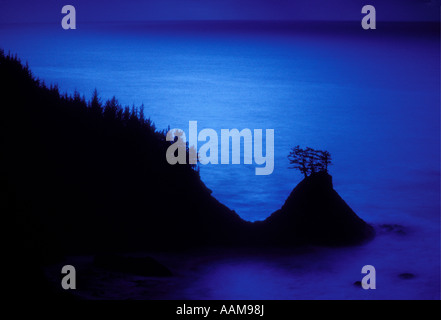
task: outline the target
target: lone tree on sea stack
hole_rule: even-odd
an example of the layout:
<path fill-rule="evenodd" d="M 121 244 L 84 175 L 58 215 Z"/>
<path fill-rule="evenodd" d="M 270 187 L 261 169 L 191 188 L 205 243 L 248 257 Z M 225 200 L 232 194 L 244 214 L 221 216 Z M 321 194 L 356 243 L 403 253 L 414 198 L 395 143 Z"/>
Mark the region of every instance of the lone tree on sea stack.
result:
<path fill-rule="evenodd" d="M 291 165 L 289 168 L 293 169 L 297 169 L 306 177 L 311 174 L 317 172 L 327 172 L 328 167 L 331 163 L 331 156 L 328 151 L 316 150 L 312 148 L 306 147 L 304 150 L 297 145 L 290 152 L 288 156 L 289 161 Z"/>

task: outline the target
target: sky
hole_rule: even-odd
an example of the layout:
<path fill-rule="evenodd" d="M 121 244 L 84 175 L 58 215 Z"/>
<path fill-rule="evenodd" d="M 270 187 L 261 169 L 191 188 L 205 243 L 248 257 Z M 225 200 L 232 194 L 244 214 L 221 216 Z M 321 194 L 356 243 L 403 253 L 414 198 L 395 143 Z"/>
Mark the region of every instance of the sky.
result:
<path fill-rule="evenodd" d="M 367 4 L 375 6 L 377 13 L 377 21 L 439 21 L 440 15 L 440 0 L 121 0 L 6 0 L 0 0 L 0 23 L 45 22 L 52 22 L 59 21 L 61 16 L 61 8 L 65 5 L 74 5 L 77 12 L 77 21 L 91 22 L 96 21 L 139 21 L 162 20 L 289 20 L 296 21 L 301 20 L 358 21 L 362 17 L 361 8 Z"/>

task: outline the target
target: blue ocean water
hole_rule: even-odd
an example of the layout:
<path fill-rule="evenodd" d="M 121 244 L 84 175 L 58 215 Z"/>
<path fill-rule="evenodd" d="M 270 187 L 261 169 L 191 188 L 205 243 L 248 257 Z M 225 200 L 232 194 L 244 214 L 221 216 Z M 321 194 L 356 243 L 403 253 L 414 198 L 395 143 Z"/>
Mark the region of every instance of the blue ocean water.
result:
<path fill-rule="evenodd" d="M 287 155 L 291 147 L 298 145 L 328 150 L 332 154 L 333 164 L 330 169 L 335 189 L 360 217 L 373 224 L 392 223 L 403 225 L 407 231 L 407 238 L 396 235 L 379 235 L 376 240 L 363 249 L 366 257 L 385 267 L 391 273 L 411 269 L 418 274 L 423 274 L 407 292 L 390 287 L 388 293 L 401 292 L 399 298 L 413 296 L 419 287 L 423 297 L 439 298 L 440 210 L 440 44 L 437 34 L 413 33 L 411 29 L 382 32 L 355 31 L 353 25 L 344 25 L 331 29 L 308 25 L 258 24 L 170 23 L 118 23 L 80 24 L 77 30 L 65 31 L 57 24 L 0 25 L 0 46 L 27 61 L 35 74 L 47 83 L 57 83 L 61 90 L 70 93 L 77 90 L 89 98 L 95 86 L 104 99 L 115 95 L 123 105 L 145 105 L 145 112 L 161 130 L 170 127 L 188 130 L 188 121 L 198 121 L 198 129 L 213 128 L 219 133 L 221 129 L 275 129 L 275 171 L 269 176 L 255 176 L 254 165 L 201 165 L 201 177 L 216 198 L 247 220 L 262 220 L 278 209 L 302 177 L 300 173 L 288 169 Z M 234 275 L 234 268 L 229 267 L 228 274 Z"/>

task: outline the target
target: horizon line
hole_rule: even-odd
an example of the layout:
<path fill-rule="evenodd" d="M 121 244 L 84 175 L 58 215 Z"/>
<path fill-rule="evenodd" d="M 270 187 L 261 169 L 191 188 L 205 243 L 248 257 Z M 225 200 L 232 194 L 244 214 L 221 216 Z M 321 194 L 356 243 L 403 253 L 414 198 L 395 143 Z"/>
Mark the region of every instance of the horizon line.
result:
<path fill-rule="evenodd" d="M 263 22 L 274 23 L 360 23 L 361 20 L 333 20 L 311 19 L 297 19 L 293 20 L 283 19 L 148 19 L 146 20 L 89 20 L 79 21 L 82 23 L 86 23 L 90 24 L 97 23 L 148 23 L 152 22 L 157 23 L 168 23 L 172 22 L 174 23 L 178 22 L 183 23 L 203 23 L 218 22 L 225 23 L 238 22 L 259 23 Z M 441 28 L 441 20 L 377 20 L 377 23 L 392 23 L 397 24 L 404 23 L 406 24 L 411 23 L 440 24 Z M 60 19 L 51 21 L 27 21 L 5 22 L 0 22 L 0 25 L 15 25 L 38 24 L 48 24 L 59 23 Z"/>

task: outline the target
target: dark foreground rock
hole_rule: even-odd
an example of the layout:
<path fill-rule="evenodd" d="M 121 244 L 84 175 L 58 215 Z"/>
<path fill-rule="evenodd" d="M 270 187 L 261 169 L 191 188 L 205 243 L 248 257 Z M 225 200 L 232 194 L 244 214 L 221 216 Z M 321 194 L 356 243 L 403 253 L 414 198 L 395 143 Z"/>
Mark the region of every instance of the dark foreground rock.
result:
<path fill-rule="evenodd" d="M 399 235 L 406 235 L 407 233 L 407 232 L 404 226 L 397 224 L 380 224 L 378 228 L 381 233 L 393 233 Z"/>
<path fill-rule="evenodd" d="M 401 273 L 400 275 L 399 273 L 399 278 L 407 280 L 415 278 L 415 275 L 411 273 Z"/>
<path fill-rule="evenodd" d="M 257 241 L 273 245 L 307 244 L 333 246 L 338 245 L 348 245 L 357 244 L 372 238 L 374 234 L 374 229 L 359 217 L 355 213 L 338 194 L 333 188 L 332 178 L 327 172 L 315 173 L 301 181 L 293 190 L 283 206 L 264 221 L 255 223 Z"/>
<path fill-rule="evenodd" d="M 146 276 L 171 276 L 172 274 L 170 270 L 158 262 L 154 259 L 150 257 L 124 257 L 119 255 L 113 254 L 102 254 L 100 255 L 96 255 L 94 259 L 94 265 L 98 267 L 106 269 L 110 271 L 122 272 L 135 275 Z"/>

